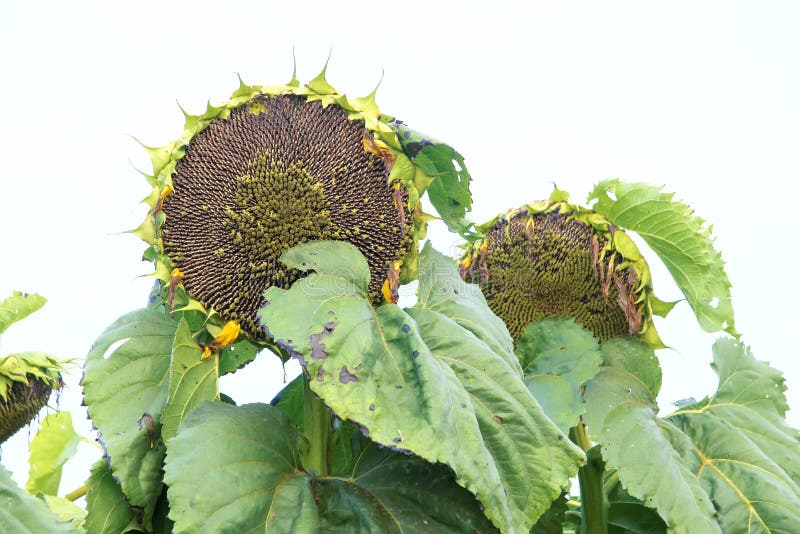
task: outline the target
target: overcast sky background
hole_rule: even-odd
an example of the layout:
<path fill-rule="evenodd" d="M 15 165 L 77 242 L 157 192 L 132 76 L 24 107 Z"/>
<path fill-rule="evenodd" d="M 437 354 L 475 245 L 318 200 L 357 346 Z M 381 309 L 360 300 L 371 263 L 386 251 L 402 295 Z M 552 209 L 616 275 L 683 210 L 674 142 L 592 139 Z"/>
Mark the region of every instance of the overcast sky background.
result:
<path fill-rule="evenodd" d="M 473 174 L 474 220 L 484 221 L 503 209 L 548 196 L 554 182 L 581 204 L 596 181 L 611 177 L 662 184 L 712 223 L 733 285 L 737 327 L 755 354 L 785 372 L 793 425 L 800 426 L 800 364 L 798 345 L 798 201 L 800 170 L 800 4 L 793 2 L 416 2 L 141 2 L 131 3 L 5 0 L 0 7 L 0 185 L 0 298 L 17 289 L 46 295 L 48 306 L 3 335 L 0 354 L 39 349 L 62 357 L 83 358 L 93 341 L 115 318 L 146 303 L 149 265 L 139 260 L 145 244 L 121 231 L 137 226 L 147 210 L 136 202 L 150 191 L 131 164 L 147 170 L 148 158 L 131 135 L 152 146 L 168 143 L 180 134 L 184 120 L 175 100 L 191 112 L 202 112 L 208 99 L 222 102 L 237 86 L 236 72 L 250 83 L 269 85 L 289 81 L 294 47 L 301 82 L 316 76 L 332 48 L 328 80 L 341 91 L 358 96 L 369 93 L 385 71 L 377 99 L 383 111 L 459 149 Z M 716 389 L 716 377 L 708 366 L 714 335 L 702 334 L 685 302 L 657 327 L 671 350 L 659 353 L 664 371 L 661 406 L 689 396 L 700 398 Z M 222 381 L 222 390 L 240 402 L 268 401 L 282 387 L 284 375 L 277 358 L 264 352 L 256 362 Z M 26 481 L 28 431 L 24 430 L 2 447 L 2 462 L 22 485 Z M 78 368 L 68 378 L 59 407 L 72 411 L 81 434 L 93 436 L 81 403 Z M 99 451 L 82 444 L 78 458 L 66 468 L 61 494 L 80 486 Z M 666 271 L 654 257 L 650 262 L 657 294 L 664 300 L 681 297 Z M 437 249 L 453 252 L 457 241 L 437 223 L 428 232 Z"/>

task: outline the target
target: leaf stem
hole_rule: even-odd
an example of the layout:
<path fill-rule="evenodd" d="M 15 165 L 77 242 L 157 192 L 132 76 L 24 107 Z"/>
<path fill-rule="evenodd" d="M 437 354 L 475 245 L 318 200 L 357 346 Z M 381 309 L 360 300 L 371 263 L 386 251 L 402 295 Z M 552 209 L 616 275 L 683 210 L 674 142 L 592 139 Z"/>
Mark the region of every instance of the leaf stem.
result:
<path fill-rule="evenodd" d="M 580 423 L 570 431 L 570 438 L 587 453 L 587 463 L 580 468 L 578 474 L 581 496 L 581 534 L 607 534 L 607 518 L 608 504 L 603 484 L 604 472 L 604 463 L 601 456 L 599 445 L 593 447 L 584 423 Z"/>
<path fill-rule="evenodd" d="M 73 502 L 77 500 L 86 495 L 87 491 L 87 486 L 84 484 L 66 495 L 65 498 L 66 499 Z"/>
<path fill-rule="evenodd" d="M 313 393 L 310 387 L 310 378 L 304 375 L 303 379 L 304 387 L 304 430 L 309 446 L 303 462 L 304 467 L 309 471 L 315 472 L 321 476 L 330 474 L 329 451 L 329 445 L 331 430 L 331 414 L 324 402 Z"/>

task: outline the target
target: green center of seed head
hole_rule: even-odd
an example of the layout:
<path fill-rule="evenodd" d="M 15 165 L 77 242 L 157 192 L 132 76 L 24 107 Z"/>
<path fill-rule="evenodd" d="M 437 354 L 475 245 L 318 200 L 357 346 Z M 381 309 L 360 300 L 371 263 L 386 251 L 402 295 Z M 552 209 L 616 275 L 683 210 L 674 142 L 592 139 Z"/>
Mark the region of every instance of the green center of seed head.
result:
<path fill-rule="evenodd" d="M 245 257 L 252 258 L 247 268 L 253 273 L 263 273 L 272 285 L 278 285 L 287 278 L 287 271 L 275 262 L 284 251 L 300 243 L 317 240 L 339 238 L 339 233 L 331 220 L 330 210 L 325 207 L 325 196 L 323 186 L 313 178 L 301 162 L 288 163 L 270 158 L 269 154 L 263 154 L 249 165 L 249 171 L 238 178 L 233 205 L 226 209 L 223 227 L 229 232 L 232 244 L 243 252 Z"/>

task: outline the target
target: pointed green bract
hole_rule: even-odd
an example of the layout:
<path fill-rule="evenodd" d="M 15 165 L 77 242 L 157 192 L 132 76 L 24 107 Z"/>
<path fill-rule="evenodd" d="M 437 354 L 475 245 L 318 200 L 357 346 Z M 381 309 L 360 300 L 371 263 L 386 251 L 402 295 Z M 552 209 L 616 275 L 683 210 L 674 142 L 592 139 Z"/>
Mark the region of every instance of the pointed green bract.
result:
<path fill-rule="evenodd" d="M 63 465 L 75 454 L 80 438 L 74 429 L 70 412 L 58 412 L 47 416 L 40 424 L 40 429 L 30 444 L 29 467 L 29 478 L 26 484 L 27 491 L 33 494 L 40 492 L 49 495 L 57 495 L 61 478 Z"/>
<path fill-rule="evenodd" d="M 544 414 L 523 383 L 520 365 L 513 353 L 511 339 L 501 322 L 490 312 L 478 290 L 462 282 L 452 262 L 426 245 L 421 256 L 419 303 L 405 311 L 394 305 L 372 306 L 363 288 L 363 259 L 356 259 L 360 253 L 349 244 L 309 243 L 296 251 L 309 265 L 315 248 L 326 251 L 339 265 L 329 263 L 294 284 L 290 290 L 269 289 L 265 295 L 269 304 L 259 313 L 275 342 L 300 360 L 311 377 L 311 387 L 340 418 L 355 421 L 376 443 L 410 451 L 428 460 L 445 463 L 455 471 L 458 482 L 478 497 L 488 517 L 502 530 L 528 530 L 576 471 L 583 457 Z"/>
<path fill-rule="evenodd" d="M 135 311 L 125 315 L 108 327 L 95 342 L 87 356 L 83 381 L 84 401 L 94 425 L 100 433 L 99 439 L 108 455 L 112 471 L 130 503 L 150 511 L 161 491 L 161 472 L 165 450 L 160 434 L 161 426 L 161 414 L 169 393 L 170 358 L 178 322 L 158 310 L 148 308 Z"/>
<path fill-rule="evenodd" d="M 186 320 L 179 321 L 175 336 L 170 367 L 169 396 L 161 417 L 162 428 L 161 435 L 164 442 L 174 437 L 181 422 L 195 407 L 207 400 L 218 400 L 219 396 L 218 381 L 218 357 L 214 355 L 202 360 L 203 350 L 194 340 Z"/>
<path fill-rule="evenodd" d="M 521 337 L 517 346 L 516 353 L 522 363 L 525 384 L 542 407 L 546 415 L 566 434 L 570 428 L 576 425 L 585 409 L 581 391 L 581 386 L 596 375 L 602 362 L 602 356 L 597 342 L 590 332 L 570 319 L 543 319 L 532 323 Z"/>
<path fill-rule="evenodd" d="M 721 379 L 717 392 L 703 401 L 683 408 L 663 418 L 656 417 L 655 395 L 661 377 L 654 373 L 642 346 L 639 358 L 630 350 L 626 355 L 604 344 L 607 366 L 585 387 L 588 407 L 586 420 L 593 438 L 600 442 L 607 466 L 618 471 L 620 481 L 629 494 L 656 509 L 673 532 L 734 532 L 746 526 L 753 532 L 790 532 L 800 521 L 800 488 L 797 484 L 800 461 L 800 435 L 784 421 L 785 404 L 783 379 L 780 373 L 754 358 L 744 346 L 730 339 L 723 339 L 714 344 L 714 367 Z"/>
<path fill-rule="evenodd" d="M 703 219 L 694 215 L 692 209 L 684 203 L 673 200 L 673 193 L 663 193 L 662 188 L 642 183 L 628 183 L 617 180 L 608 180 L 598 184 L 589 196 L 589 200 L 596 200 L 593 209 L 609 219 L 613 224 L 633 231 L 640 235 L 663 261 L 692 308 L 701 327 L 708 332 L 725 331 L 737 337 L 730 291 L 731 285 L 725 272 L 721 254 L 714 247 L 710 228 Z"/>
<path fill-rule="evenodd" d="M 18 487 L 11 478 L 11 474 L 0 465 L 0 500 L 3 504 L 0 508 L 0 532 L 7 534 L 60 533 L 70 533 L 79 532 L 74 527 L 58 519 L 56 515 L 51 512 L 44 503 Z"/>

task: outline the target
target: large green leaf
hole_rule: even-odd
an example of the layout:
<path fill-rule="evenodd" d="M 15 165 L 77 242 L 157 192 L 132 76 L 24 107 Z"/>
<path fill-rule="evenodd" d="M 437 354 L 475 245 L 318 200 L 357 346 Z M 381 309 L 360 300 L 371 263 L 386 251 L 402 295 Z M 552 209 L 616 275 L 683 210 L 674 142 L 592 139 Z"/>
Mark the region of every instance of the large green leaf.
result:
<path fill-rule="evenodd" d="M 26 489 L 31 493 L 43 492 L 48 495 L 57 495 L 61 479 L 63 465 L 75 454 L 80 438 L 74 429 L 70 412 L 58 412 L 47 416 L 41 423 L 40 429 L 30 444 L 29 467 L 29 478 L 26 484 Z"/>
<path fill-rule="evenodd" d="M 11 478 L 11 474 L 0 465 L 0 514 L 0 532 L 7 534 L 34 534 L 67 533 L 78 531 L 69 524 L 65 523 L 49 510 L 45 504 L 17 486 Z"/>
<path fill-rule="evenodd" d="M 312 477 L 301 468 L 296 432 L 286 416 L 276 407 L 259 404 L 240 406 L 209 402 L 200 406 L 185 419 L 176 437 L 170 441 L 165 477 L 176 533 L 185 532 L 329 532 L 490 532 L 492 528 L 469 493 L 455 483 L 451 472 L 443 466 L 431 465 L 418 458 L 356 440 L 354 460 L 347 472 L 331 477 Z"/>
<path fill-rule="evenodd" d="M 0 302 L 0 335 L 12 324 L 23 319 L 32 313 L 40 309 L 46 302 L 45 298 L 37 294 L 30 294 L 14 291 L 11 296 Z"/>
<path fill-rule="evenodd" d="M 702 328 L 709 332 L 724 330 L 736 336 L 730 290 L 731 285 L 725 272 L 721 254 L 714 248 L 711 230 L 703 219 L 694 215 L 692 209 L 686 204 L 673 200 L 673 193 L 662 193 L 662 188 L 643 183 L 626 183 L 619 180 L 607 180 L 598 184 L 589 196 L 589 200 L 597 200 L 592 209 L 605 217 L 615 225 L 634 231 L 641 236 L 665 264 L 693 310 Z"/>
<path fill-rule="evenodd" d="M 164 443 L 174 437 L 181 422 L 189 412 L 201 403 L 207 400 L 215 400 L 219 399 L 218 380 L 218 370 L 219 360 L 217 354 L 202 360 L 203 350 L 194 340 L 186 320 L 180 320 L 175 335 L 170 369 L 169 396 L 161 417 L 162 428 L 161 433 Z"/>
<path fill-rule="evenodd" d="M 546 318 L 531 323 L 519 340 L 516 352 L 522 364 L 525 384 L 542 407 L 546 415 L 566 434 L 570 428 L 576 425 L 584 411 L 584 402 L 580 388 L 599 371 L 603 358 L 596 340 L 591 333 L 573 320 L 564 318 Z"/>
<path fill-rule="evenodd" d="M 753 358 L 743 345 L 730 339 L 723 339 L 714 344 L 714 367 L 720 379 L 717 393 L 699 403 L 685 407 L 663 418 L 658 418 L 652 380 L 641 366 L 631 365 L 637 360 L 630 355 L 605 359 L 609 364 L 586 386 L 587 422 L 594 439 L 602 443 L 603 456 L 609 467 L 617 470 L 622 484 L 631 495 L 657 510 L 672 532 L 793 532 L 800 523 L 800 488 L 797 484 L 797 474 L 800 463 L 800 436 L 783 420 L 786 407 L 783 380 L 780 373 Z M 604 353 L 614 350 L 604 345 Z"/>
<path fill-rule="evenodd" d="M 406 154 L 413 163 L 433 179 L 427 190 L 429 198 L 435 209 L 451 231 L 462 234 L 468 233 L 470 225 L 465 219 L 466 213 L 471 210 L 472 199 L 469 187 L 471 178 L 464 162 L 463 156 L 450 146 L 411 129 L 398 120 L 389 124 L 397 131 L 398 138 Z"/>
<path fill-rule="evenodd" d="M 150 511 L 161 491 L 161 473 L 165 451 L 164 443 L 160 438 L 161 414 L 169 393 L 170 357 L 178 321 L 155 309 L 141 309 L 125 315 L 108 327 L 95 343 L 87 356 L 83 380 L 84 400 L 108 456 L 113 474 L 131 504 Z"/>
<path fill-rule="evenodd" d="M 338 242 L 316 242 L 298 246 L 283 257 L 289 267 L 318 271 L 295 283 L 289 291 L 271 287 L 265 294 L 269 304 L 259 313 L 276 342 L 299 359 L 313 379 L 310 386 L 340 418 L 355 421 L 377 443 L 413 452 L 427 460 L 448 464 L 455 472 L 459 483 L 474 493 L 483 504 L 486 514 L 501 530 L 529 530 L 575 472 L 583 456 L 547 417 L 522 381 L 521 369 L 507 331 L 490 311 L 478 289 L 461 281 L 453 262 L 426 246 L 421 255 L 419 300 L 415 307 L 405 310 L 390 304 L 373 308 L 367 293 L 369 274 L 367 262 L 354 246 Z"/>
<path fill-rule="evenodd" d="M 85 524 L 88 534 L 119 534 L 144 527 L 137 520 L 137 513 L 127 502 L 120 486 L 114 479 L 105 459 L 101 459 L 92 467 L 90 476 L 87 482 L 87 493 L 86 497 L 87 513 Z"/>

